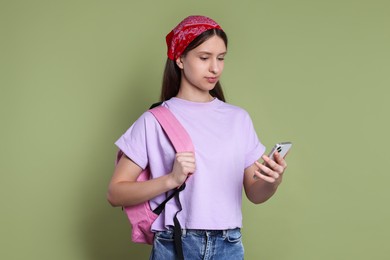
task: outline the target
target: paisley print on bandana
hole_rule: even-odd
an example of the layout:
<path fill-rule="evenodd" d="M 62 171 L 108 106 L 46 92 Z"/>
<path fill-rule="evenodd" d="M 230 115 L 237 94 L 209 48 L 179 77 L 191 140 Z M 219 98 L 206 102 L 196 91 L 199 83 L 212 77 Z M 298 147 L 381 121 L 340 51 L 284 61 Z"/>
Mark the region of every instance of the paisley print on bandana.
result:
<path fill-rule="evenodd" d="M 215 21 L 210 18 L 203 16 L 189 16 L 177 25 L 166 37 L 166 41 L 168 49 L 167 54 L 169 59 L 174 60 L 181 56 L 184 51 L 189 44 L 198 36 L 204 32 L 211 29 L 222 29 Z"/>

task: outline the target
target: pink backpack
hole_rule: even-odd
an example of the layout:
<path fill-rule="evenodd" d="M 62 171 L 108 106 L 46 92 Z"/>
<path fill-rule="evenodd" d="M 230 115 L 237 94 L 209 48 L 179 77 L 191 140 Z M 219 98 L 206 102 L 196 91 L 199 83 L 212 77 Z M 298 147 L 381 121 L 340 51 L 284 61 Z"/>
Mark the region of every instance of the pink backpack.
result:
<path fill-rule="evenodd" d="M 185 188 L 185 184 L 183 186 L 177 189 L 163 202 L 154 210 L 152 211 L 150 207 L 149 201 L 136 205 L 128 207 L 123 207 L 131 224 L 132 228 L 132 242 L 139 243 L 153 244 L 154 233 L 151 230 L 151 225 L 162 211 L 169 200 Z M 155 117 L 170 140 L 176 152 L 194 152 L 194 148 L 189 135 L 173 114 L 172 114 L 168 108 L 162 106 L 158 106 L 149 110 Z M 149 167 L 143 170 L 137 179 L 137 181 L 144 181 L 149 180 L 150 176 Z M 123 153 L 120 149 L 117 154 L 116 163 L 122 157 Z"/>

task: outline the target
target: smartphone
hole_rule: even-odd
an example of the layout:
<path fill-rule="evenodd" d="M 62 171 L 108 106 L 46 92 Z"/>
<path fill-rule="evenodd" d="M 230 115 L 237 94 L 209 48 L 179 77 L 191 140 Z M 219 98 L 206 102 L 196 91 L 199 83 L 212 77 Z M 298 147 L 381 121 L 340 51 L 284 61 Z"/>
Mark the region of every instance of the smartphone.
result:
<path fill-rule="evenodd" d="M 272 149 L 268 156 L 270 159 L 274 160 L 274 154 L 276 151 L 284 158 L 288 152 L 291 148 L 292 147 L 292 143 L 290 142 L 283 142 L 275 144 L 275 145 Z"/>

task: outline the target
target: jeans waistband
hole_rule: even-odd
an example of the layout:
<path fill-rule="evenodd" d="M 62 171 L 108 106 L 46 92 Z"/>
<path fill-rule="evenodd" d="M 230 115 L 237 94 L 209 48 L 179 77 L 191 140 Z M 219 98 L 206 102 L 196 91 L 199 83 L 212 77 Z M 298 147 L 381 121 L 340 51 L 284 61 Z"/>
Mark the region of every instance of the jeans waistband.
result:
<path fill-rule="evenodd" d="M 190 229 L 182 229 L 182 235 L 184 236 L 188 234 L 204 235 L 213 236 L 217 236 L 222 235 L 220 236 L 225 237 L 229 231 L 241 230 L 239 229 L 241 228 L 234 228 L 236 229 L 218 230 L 208 230 Z"/>

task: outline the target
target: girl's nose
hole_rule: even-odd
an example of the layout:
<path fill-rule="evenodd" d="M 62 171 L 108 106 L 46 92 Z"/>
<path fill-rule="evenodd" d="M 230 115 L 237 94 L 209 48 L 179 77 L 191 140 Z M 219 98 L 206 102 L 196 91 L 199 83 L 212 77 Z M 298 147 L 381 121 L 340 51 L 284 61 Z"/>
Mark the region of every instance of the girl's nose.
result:
<path fill-rule="evenodd" d="M 214 61 L 214 58 L 210 65 L 210 69 L 209 69 L 213 74 L 217 74 L 218 73 L 220 69 L 219 66 L 218 61 L 216 58 Z"/>

